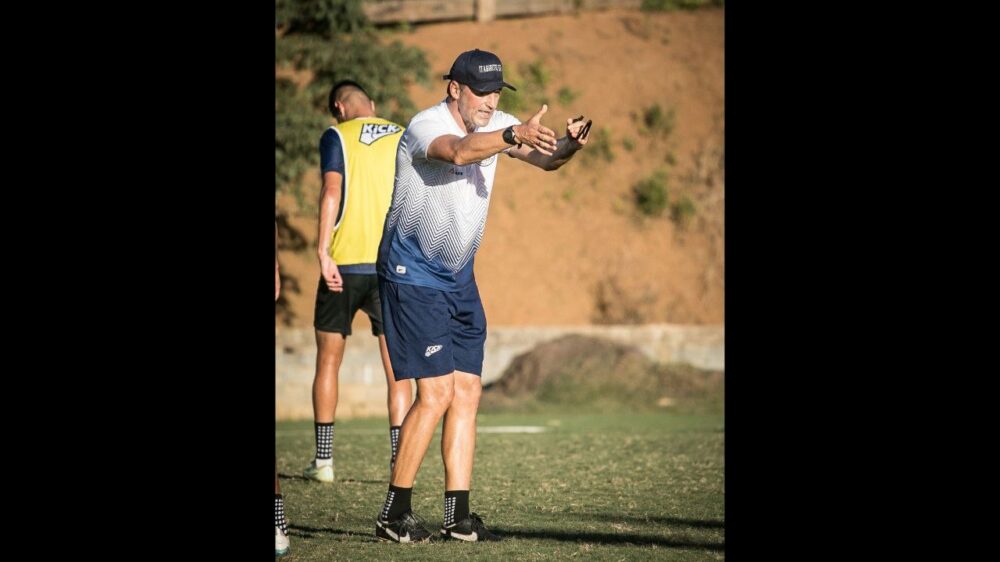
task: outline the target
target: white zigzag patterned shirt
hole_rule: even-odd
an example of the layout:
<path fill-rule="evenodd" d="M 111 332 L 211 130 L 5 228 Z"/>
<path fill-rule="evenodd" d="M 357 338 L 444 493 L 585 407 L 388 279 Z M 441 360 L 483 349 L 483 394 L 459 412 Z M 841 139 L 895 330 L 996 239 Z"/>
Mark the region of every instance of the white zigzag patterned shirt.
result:
<path fill-rule="evenodd" d="M 443 135 L 466 136 L 449 111 L 445 101 L 419 113 L 411 120 L 398 145 L 393 198 L 386 220 L 377 263 L 379 275 L 393 282 L 430 287 L 445 291 L 458 291 L 473 282 L 474 256 L 479 247 L 485 226 L 499 154 L 478 162 L 463 166 L 427 158 L 427 150 L 433 140 Z M 521 123 L 516 117 L 496 109 L 488 124 L 474 132 L 491 132 Z"/>

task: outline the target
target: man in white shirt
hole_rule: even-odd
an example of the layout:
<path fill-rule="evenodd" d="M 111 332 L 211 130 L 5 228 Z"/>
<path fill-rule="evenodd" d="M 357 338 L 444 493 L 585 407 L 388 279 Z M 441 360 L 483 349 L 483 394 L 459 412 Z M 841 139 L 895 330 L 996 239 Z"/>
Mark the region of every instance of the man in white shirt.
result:
<path fill-rule="evenodd" d="M 487 324 L 474 277 L 474 256 L 481 242 L 500 152 L 548 171 L 557 170 L 588 142 L 590 124 L 581 118 L 567 120 L 566 136 L 557 139 L 554 132 L 539 122 L 547 110 L 545 105 L 525 123 L 497 109 L 502 87 L 515 88 L 503 81 L 501 60 L 494 54 L 476 49 L 459 55 L 448 74 L 447 98 L 437 105 L 417 114 L 407 127 L 398 147 L 393 197 L 384 228 L 377 264 L 385 334 L 395 379 L 417 379 L 418 395 L 403 421 L 397 457 L 384 507 L 376 522 L 376 537 L 395 542 L 422 542 L 431 535 L 411 509 L 412 485 L 438 422 L 443 418 L 442 451 L 446 471 L 443 538 L 470 541 L 499 540 L 468 507 L 476 434 L 476 415 L 482 390 L 481 375 Z"/>

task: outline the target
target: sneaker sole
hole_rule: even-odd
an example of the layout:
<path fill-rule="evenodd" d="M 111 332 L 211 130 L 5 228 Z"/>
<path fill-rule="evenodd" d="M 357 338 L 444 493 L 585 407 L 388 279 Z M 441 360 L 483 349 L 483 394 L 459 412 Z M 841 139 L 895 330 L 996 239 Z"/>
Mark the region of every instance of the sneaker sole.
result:
<path fill-rule="evenodd" d="M 303 477 L 308 480 L 324 483 L 331 483 L 335 482 L 335 475 L 332 475 L 330 479 L 322 479 L 313 474 L 311 475 L 307 473 L 303 473 Z"/>
<path fill-rule="evenodd" d="M 399 544 L 416 544 L 430 542 L 431 538 L 432 537 L 428 537 L 421 540 L 414 540 L 398 541 L 394 539 L 380 536 L 376 535 L 376 538 L 381 541 Z"/>
<path fill-rule="evenodd" d="M 474 540 L 457 537 L 452 535 L 443 528 L 440 531 L 440 539 L 443 541 L 473 542 L 480 542 L 478 538 Z"/>
<path fill-rule="evenodd" d="M 327 484 L 336 482 L 335 481 L 335 479 L 326 480 L 308 476 L 305 476 L 304 478 L 311 481 L 323 483 L 327 483 Z"/>
<path fill-rule="evenodd" d="M 423 539 L 415 540 L 411 540 L 408 536 L 405 541 L 398 540 L 393 538 L 389 536 L 383 536 L 378 532 L 384 529 L 376 525 L 375 535 L 378 540 L 400 544 L 414 544 L 428 542 L 431 540 L 431 535 Z"/>
<path fill-rule="evenodd" d="M 446 529 L 442 528 L 440 531 L 440 540 L 447 541 L 472 542 L 499 542 L 503 539 L 483 539 L 477 538 L 473 540 L 451 535 Z"/>

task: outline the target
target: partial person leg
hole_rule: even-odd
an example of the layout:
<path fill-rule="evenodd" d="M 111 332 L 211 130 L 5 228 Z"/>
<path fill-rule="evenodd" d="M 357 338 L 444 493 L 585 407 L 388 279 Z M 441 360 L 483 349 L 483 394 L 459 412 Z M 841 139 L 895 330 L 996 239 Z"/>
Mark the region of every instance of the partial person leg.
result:
<path fill-rule="evenodd" d="M 304 470 L 304 477 L 321 482 L 334 482 L 334 469 L 332 453 L 336 407 L 338 400 L 338 388 L 339 370 L 342 363 L 346 342 L 343 334 L 316 330 L 317 353 L 316 368 L 312 392 L 316 443 L 316 451 L 314 461 Z"/>
<path fill-rule="evenodd" d="M 391 447 L 390 470 L 391 476 L 398 452 L 399 435 L 402 423 L 412 403 L 411 381 L 407 379 L 397 381 L 394 376 L 386 342 L 385 336 L 380 334 L 379 339 L 380 351 L 387 384 L 387 405 L 390 427 L 390 441 Z"/>
<path fill-rule="evenodd" d="M 281 492 L 275 463 L 275 534 L 276 538 L 275 549 L 275 555 L 280 556 L 286 554 L 289 549 L 289 540 L 287 536 L 287 523 L 284 512 L 283 498 Z"/>
<path fill-rule="evenodd" d="M 376 523 L 376 537 L 397 542 L 419 542 L 427 539 L 431 536 L 420 520 L 412 514 L 411 497 L 413 482 L 431 440 L 437 424 L 448 409 L 454 396 L 454 374 L 417 379 L 417 396 L 402 424 L 399 450 L 385 504 Z"/>
<path fill-rule="evenodd" d="M 471 542 L 501 540 L 499 536 L 488 530 L 479 516 L 469 511 L 469 498 L 476 440 L 476 419 L 482 388 L 480 376 L 460 371 L 455 371 L 455 396 L 445 416 L 442 438 L 442 455 L 446 471 L 444 520 L 441 532 L 442 539 L 454 539 Z"/>
<path fill-rule="evenodd" d="M 389 467 L 390 479 L 398 451 L 399 436 L 401 425 L 412 402 L 411 382 L 407 380 L 396 381 L 393 371 L 386 338 L 384 334 L 384 325 L 380 295 L 376 276 L 366 277 L 367 289 L 362 308 L 368 316 L 372 325 L 372 333 L 379 338 L 380 353 L 387 384 L 387 408 L 390 426 L 390 437 L 391 453 Z"/>

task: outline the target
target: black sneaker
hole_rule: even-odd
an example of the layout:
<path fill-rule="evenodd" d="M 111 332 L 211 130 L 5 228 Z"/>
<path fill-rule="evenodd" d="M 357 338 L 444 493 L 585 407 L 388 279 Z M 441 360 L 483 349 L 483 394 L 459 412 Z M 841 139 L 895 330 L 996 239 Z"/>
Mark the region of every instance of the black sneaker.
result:
<path fill-rule="evenodd" d="M 469 517 L 462 520 L 451 526 L 441 528 L 441 538 L 444 540 L 458 540 L 470 542 L 485 541 L 499 541 L 503 539 L 499 536 L 486 529 L 480 516 L 475 513 L 470 513 Z"/>
<path fill-rule="evenodd" d="M 377 538 L 400 543 L 407 543 L 422 542 L 426 541 L 430 538 L 431 534 L 423 525 L 423 521 L 410 511 L 406 511 L 398 519 L 391 521 L 382 520 L 380 516 L 376 522 L 375 534 Z"/>

